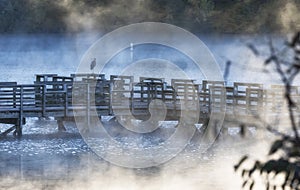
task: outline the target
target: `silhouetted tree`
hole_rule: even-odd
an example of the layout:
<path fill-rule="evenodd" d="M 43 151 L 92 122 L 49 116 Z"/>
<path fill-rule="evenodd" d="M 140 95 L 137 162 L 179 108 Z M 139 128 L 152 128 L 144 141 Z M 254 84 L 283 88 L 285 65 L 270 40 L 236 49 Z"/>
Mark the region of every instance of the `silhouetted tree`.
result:
<path fill-rule="evenodd" d="M 251 190 L 255 185 L 256 180 L 253 174 L 257 173 L 264 177 L 266 182 L 266 189 L 284 189 L 288 188 L 293 189 L 300 189 L 300 142 L 298 129 L 300 124 L 297 118 L 296 111 L 299 111 L 299 105 L 297 105 L 296 100 L 291 95 L 291 87 L 295 78 L 300 73 L 300 32 L 297 32 L 290 41 L 285 44 L 285 48 L 280 51 L 276 50 L 271 40 L 269 44 L 270 50 L 270 55 L 265 59 L 265 65 L 269 65 L 273 64 L 283 83 L 285 88 L 284 96 L 287 103 L 292 132 L 292 134 L 288 133 L 279 132 L 269 125 L 267 126 L 267 130 L 279 136 L 279 138 L 273 142 L 270 148 L 267 161 L 263 161 L 255 160 L 255 162 L 250 169 L 245 169 L 244 165 L 244 161 L 249 160 L 248 156 L 244 156 L 237 165 L 234 166 L 236 171 L 241 171 L 241 174 L 244 180 L 243 187 L 249 188 Z M 279 174 L 284 174 L 284 180 L 282 184 L 277 184 L 272 181 Z M 292 53 L 292 57 L 288 58 L 282 55 L 289 49 Z"/>

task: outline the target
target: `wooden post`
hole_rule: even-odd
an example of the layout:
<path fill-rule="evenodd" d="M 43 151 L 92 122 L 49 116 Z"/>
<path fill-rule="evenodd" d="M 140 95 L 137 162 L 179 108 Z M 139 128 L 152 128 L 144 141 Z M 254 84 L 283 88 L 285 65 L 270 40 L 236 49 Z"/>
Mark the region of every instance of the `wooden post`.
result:
<path fill-rule="evenodd" d="M 163 85 L 161 93 L 163 103 L 164 101 L 165 103 L 165 89 Z"/>
<path fill-rule="evenodd" d="M 112 107 L 113 99 L 114 84 L 114 81 L 112 77 L 110 77 L 109 86 L 109 115 L 110 115 L 114 114 L 112 113 L 113 111 Z"/>
<path fill-rule="evenodd" d="M 46 113 L 46 85 L 43 85 L 42 88 L 42 117 L 45 117 Z"/>
<path fill-rule="evenodd" d="M 91 124 L 90 117 L 90 85 L 91 84 L 87 83 L 87 100 L 86 98 L 87 104 L 87 109 L 86 113 L 87 121 L 87 131 L 89 131 L 90 125 Z"/>
<path fill-rule="evenodd" d="M 177 94 L 176 90 L 174 86 L 172 86 L 173 88 L 172 99 L 173 97 L 173 106 L 174 110 L 173 108 L 174 112 L 174 116 L 177 116 L 177 104 L 176 106 L 177 102 Z"/>
<path fill-rule="evenodd" d="M 131 107 L 131 112 L 134 113 L 134 86 L 133 86 L 131 91 L 130 92 L 130 103 L 129 107 Z"/>
<path fill-rule="evenodd" d="M 64 105 L 64 116 L 67 117 L 68 115 L 68 98 L 67 85 L 65 84 L 63 85 L 64 91 L 64 102 L 65 100 Z"/>
<path fill-rule="evenodd" d="M 66 131 L 66 129 L 63 122 L 63 118 L 59 118 L 57 119 L 58 131 Z"/>
<path fill-rule="evenodd" d="M 20 86 L 20 107 L 19 118 L 18 123 L 16 127 L 16 132 L 18 137 L 21 137 L 22 135 L 23 119 L 23 86 Z"/>
<path fill-rule="evenodd" d="M 16 87 L 13 87 L 13 107 L 16 108 Z"/>
<path fill-rule="evenodd" d="M 151 97 L 150 90 L 151 87 L 150 87 L 149 83 L 145 83 L 147 84 L 147 104 L 149 107 Z"/>
<path fill-rule="evenodd" d="M 144 90 L 144 87 L 142 82 L 141 84 L 141 90 L 140 88 L 141 92 L 141 102 L 145 101 L 144 100 L 144 92 L 143 94 Z"/>

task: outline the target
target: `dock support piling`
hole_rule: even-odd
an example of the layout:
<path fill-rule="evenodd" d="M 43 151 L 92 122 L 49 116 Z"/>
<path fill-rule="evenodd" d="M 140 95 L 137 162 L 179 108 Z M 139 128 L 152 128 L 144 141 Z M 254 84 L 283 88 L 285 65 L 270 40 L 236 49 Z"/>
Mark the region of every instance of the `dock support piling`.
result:
<path fill-rule="evenodd" d="M 58 131 L 63 132 L 61 131 L 66 131 L 66 128 L 65 127 L 62 119 L 57 119 Z"/>

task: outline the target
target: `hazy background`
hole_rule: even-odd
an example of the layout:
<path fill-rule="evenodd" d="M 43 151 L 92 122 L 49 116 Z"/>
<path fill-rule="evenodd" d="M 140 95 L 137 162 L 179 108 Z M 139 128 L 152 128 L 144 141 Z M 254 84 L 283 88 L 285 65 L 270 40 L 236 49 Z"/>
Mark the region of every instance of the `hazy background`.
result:
<path fill-rule="evenodd" d="M 213 32 L 226 33 L 254 33 L 261 32 L 265 33 L 284 32 L 290 31 L 299 28 L 300 20 L 298 14 L 300 5 L 299 0 L 192 0 L 45 0 L 41 1 L 37 0 L 0 0 L 0 32 L 9 33 L 53 33 L 78 32 L 95 30 L 105 32 L 132 23 L 148 21 L 164 22 L 176 25 L 185 28 L 194 32 L 205 32 L 209 33 Z"/>
<path fill-rule="evenodd" d="M 95 41 L 108 32 L 125 25 L 138 22 L 151 21 L 170 23 L 191 31 L 201 39 L 213 53 L 223 73 L 228 59 L 232 62 L 228 80 L 232 82 L 255 82 L 267 85 L 280 83 L 271 66 L 263 67 L 263 58 L 254 56 L 247 44 L 254 44 L 264 57 L 268 52 L 267 46 L 268 38 L 271 34 L 278 49 L 284 48 L 280 44 L 286 40 L 285 36 L 300 28 L 299 10 L 300 6 L 300 0 L 143 0 L 41 0 L 0 0 L 0 81 L 16 81 L 20 83 L 33 83 L 35 73 L 53 73 L 61 75 L 68 75 L 75 72 L 82 56 Z M 6 174 L 0 177 L 0 187 L 6 189 L 149 189 L 216 189 L 220 190 L 239 189 L 242 182 L 241 178 L 233 170 L 233 166 L 243 154 L 249 153 L 255 158 L 264 156 L 271 138 L 269 134 L 244 140 L 236 136 L 220 141 L 212 152 L 202 154 L 193 149 L 189 150 L 170 162 L 157 168 L 142 170 L 125 169 L 112 165 L 91 154 L 80 136 L 68 138 L 36 139 L 35 135 L 21 141 L 10 140 L 6 141 L 0 141 L 0 170 Z M 57 126 L 55 121 L 40 121 L 34 120 L 24 127 L 25 133 L 35 133 L 40 134 L 43 130 L 54 134 Z M 142 58 L 144 53 L 150 56 L 160 53 L 155 51 L 149 52 L 144 50 L 138 52 Z M 128 59 L 130 55 L 125 54 L 115 60 Z M 72 127 L 68 127 L 69 133 L 79 133 Z M 38 174 L 33 178 L 26 178 L 26 174 L 30 176 L 30 172 Z M 116 61 L 112 67 L 118 67 L 118 62 Z M 184 63 L 180 66 L 185 69 Z M 170 57 L 175 57 L 173 52 Z"/>
<path fill-rule="evenodd" d="M 247 44 L 252 43 L 261 51 L 268 52 L 264 44 L 268 42 L 266 37 L 271 35 L 275 36 L 275 41 L 284 41 L 286 34 L 290 34 L 300 28 L 300 20 L 299 16 L 300 0 L 233 0 L 229 1 L 221 0 L 114 0 L 42 0 L 0 0 L 0 62 L 2 70 L 1 80 L 19 80 L 15 75 L 19 76 L 22 72 L 22 82 L 31 82 L 35 73 L 50 73 L 65 74 L 74 73 L 84 52 L 98 39 L 105 34 L 119 27 L 134 23 L 149 21 L 170 23 L 188 30 L 200 37 L 213 53 L 223 72 L 228 59 L 233 62 L 228 80 L 233 81 L 252 82 L 251 79 L 256 72 L 255 81 L 262 83 L 266 81 L 269 76 L 265 74 L 257 74 L 257 72 L 265 71 L 259 59 L 253 55 Z M 15 71 L 7 73 L 6 69 Z M 270 80 L 277 83 L 276 79 Z M 240 68 L 244 72 L 239 72 Z"/>
<path fill-rule="evenodd" d="M 102 35 L 101 33 L 92 33 L 63 34 L 4 34 L 0 35 L 0 80 L 5 81 L 16 81 L 19 83 L 32 83 L 36 74 L 50 73 L 68 76 L 72 73 L 75 73 L 82 57 L 89 47 L 99 39 Z M 223 74 L 225 69 L 227 60 L 232 62 L 228 78 L 228 82 L 252 82 L 270 84 L 275 84 L 280 83 L 278 76 L 271 66 L 264 66 L 263 61 L 268 54 L 268 37 L 264 35 L 220 34 L 209 35 L 207 34 L 195 34 L 205 43 L 212 53 Z M 179 52 L 166 48 L 159 48 L 155 46 L 144 45 L 135 47 L 132 53 L 129 48 L 125 51 L 116 55 L 107 65 L 103 72 L 107 74 L 119 74 L 121 69 L 126 67 L 123 63 L 133 62 L 149 58 L 158 58 L 168 60 L 180 67 L 183 71 L 187 72 L 192 79 L 202 79 L 203 75 L 194 69 L 193 63 L 189 59 Z M 282 49 L 282 44 L 288 39 L 282 35 L 277 35 L 272 37 L 275 43 L 280 44 L 276 48 Z M 260 52 L 260 57 L 254 55 L 252 51 L 248 48 L 247 44 L 254 44 Z M 149 71 L 147 76 L 151 76 L 151 71 Z M 132 61 L 131 55 L 135 58 Z"/>

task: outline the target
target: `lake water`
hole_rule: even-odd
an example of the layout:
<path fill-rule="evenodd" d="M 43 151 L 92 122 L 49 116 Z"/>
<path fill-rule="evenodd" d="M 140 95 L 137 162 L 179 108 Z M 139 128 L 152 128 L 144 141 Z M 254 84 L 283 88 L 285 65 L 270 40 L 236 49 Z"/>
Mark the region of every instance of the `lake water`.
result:
<path fill-rule="evenodd" d="M 102 189 L 178 189 L 229 190 L 241 189 L 242 178 L 233 171 L 233 167 L 244 154 L 249 154 L 256 158 L 266 156 L 269 138 L 265 136 L 254 136 L 243 139 L 236 135 L 232 135 L 227 138 L 221 137 L 212 150 L 204 153 L 191 145 L 172 160 L 162 165 L 146 169 L 128 169 L 116 166 L 105 161 L 96 155 L 85 143 L 75 126 L 71 123 L 66 124 L 67 132 L 61 133 L 56 132 L 56 120 L 40 120 L 36 118 L 31 118 L 24 127 L 24 135 L 21 140 L 17 140 L 10 136 L 6 139 L 0 140 L 0 189 Z M 100 36 L 99 34 L 81 34 L 79 35 L 4 35 L 0 36 L 0 81 L 16 81 L 20 83 L 33 83 L 35 73 L 53 73 L 61 75 L 68 75 L 75 72 L 82 56 L 87 50 Z M 202 36 L 201 38 L 213 53 L 223 73 L 226 61 L 232 60 L 233 64 L 228 79 L 230 81 L 269 83 L 279 83 L 277 75 L 263 73 L 262 60 L 252 55 L 250 50 L 243 45 L 249 42 L 258 42 L 257 37 L 213 36 Z M 7 126 L 1 125 L 2 132 Z"/>
<path fill-rule="evenodd" d="M 17 140 L 10 136 L 6 139 L 0 140 L 0 173 L 1 177 L 0 184 L 0 189 L 92 189 L 153 189 L 199 189 L 236 190 L 240 189 L 242 181 L 240 174 L 234 172 L 233 167 L 244 154 L 250 154 L 254 158 L 262 158 L 267 152 L 267 140 L 271 138 L 262 138 L 251 136 L 243 139 L 237 135 L 231 135 L 227 137 L 221 137 L 210 151 L 206 152 L 199 151 L 196 146 L 190 145 L 173 159 L 166 163 L 158 166 L 144 169 L 128 169 L 111 164 L 98 156 L 89 148 L 81 137 L 76 128 L 71 122 L 66 122 L 67 132 L 56 132 L 56 122 L 53 120 L 46 120 L 30 119 L 24 128 L 24 135 L 21 140 Z"/>

